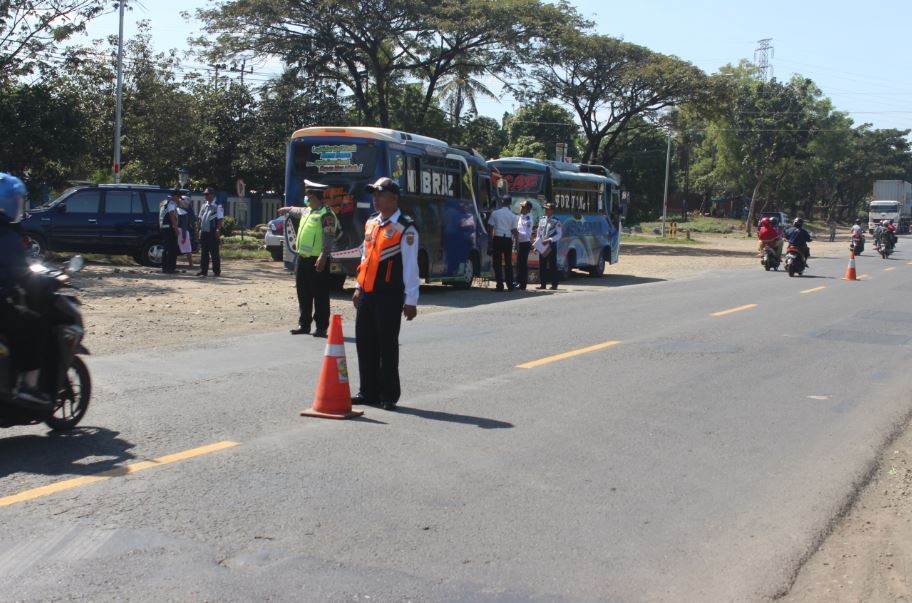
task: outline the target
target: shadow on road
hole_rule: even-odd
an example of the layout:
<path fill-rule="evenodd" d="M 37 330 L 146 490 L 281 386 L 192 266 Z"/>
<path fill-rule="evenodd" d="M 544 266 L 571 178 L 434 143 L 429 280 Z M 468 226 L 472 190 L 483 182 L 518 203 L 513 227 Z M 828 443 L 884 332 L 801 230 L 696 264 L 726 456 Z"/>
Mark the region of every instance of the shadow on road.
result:
<path fill-rule="evenodd" d="M 136 445 L 118 437 L 120 433 L 102 428 L 82 427 L 63 434 L 52 432 L 45 435 L 25 435 L 8 438 L 0 438 L 0 478 L 19 472 L 48 475 L 88 475 L 115 468 L 136 456 L 128 451 Z"/>
<path fill-rule="evenodd" d="M 434 411 L 398 406 L 396 406 L 396 412 L 403 414 L 415 416 L 426 419 L 464 424 L 474 425 L 482 429 L 495 429 L 514 428 L 513 424 L 497 420 L 479 417 L 442 412 L 443 411 Z"/>
<path fill-rule="evenodd" d="M 715 248 L 703 248 L 695 246 L 685 245 L 661 245 L 639 244 L 622 244 L 621 250 L 621 254 L 660 256 L 672 256 L 679 257 L 683 256 L 702 257 L 733 257 L 752 258 L 756 256 L 756 250 L 741 251 L 733 250 L 726 250 Z"/>

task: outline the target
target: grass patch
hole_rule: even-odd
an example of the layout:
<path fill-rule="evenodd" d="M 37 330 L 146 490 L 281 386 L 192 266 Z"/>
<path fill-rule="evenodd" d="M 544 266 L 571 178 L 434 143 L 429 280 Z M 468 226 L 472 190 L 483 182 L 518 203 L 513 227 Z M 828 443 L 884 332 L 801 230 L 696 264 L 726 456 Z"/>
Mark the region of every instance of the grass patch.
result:
<path fill-rule="evenodd" d="M 726 234 L 741 231 L 743 227 L 743 221 L 738 219 L 722 218 L 703 216 L 698 216 L 694 217 L 689 217 L 686 222 L 678 220 L 666 220 L 666 232 L 671 222 L 676 222 L 679 234 L 685 230 L 690 230 L 693 232 L 700 232 Z M 655 222 L 644 222 L 640 225 L 643 231 L 651 231 L 655 228 L 661 228 L 661 221 Z"/>

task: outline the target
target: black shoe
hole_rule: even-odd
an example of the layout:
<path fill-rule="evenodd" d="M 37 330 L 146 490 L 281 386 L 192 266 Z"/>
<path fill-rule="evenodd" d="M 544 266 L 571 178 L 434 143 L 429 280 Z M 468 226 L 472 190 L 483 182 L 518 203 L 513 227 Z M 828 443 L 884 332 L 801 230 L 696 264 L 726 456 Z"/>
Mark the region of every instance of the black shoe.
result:
<path fill-rule="evenodd" d="M 353 405 L 358 405 L 379 406 L 378 402 L 368 399 L 359 393 L 352 397 L 351 401 Z"/>
<path fill-rule="evenodd" d="M 396 406 L 396 402 L 381 402 L 380 405 L 381 408 L 388 411 L 394 410 Z"/>
<path fill-rule="evenodd" d="M 499 284 L 496 286 L 496 290 L 499 291 L 503 291 L 504 289 L 504 288 L 503 284 Z"/>
<path fill-rule="evenodd" d="M 518 286 L 519 291 L 520 290 L 526 290 L 526 285 L 524 284 L 522 284 Z"/>
<path fill-rule="evenodd" d="M 220 277 L 220 272 L 218 273 L 214 273 L 213 276 L 216 277 Z"/>
<path fill-rule="evenodd" d="M 318 329 L 313 332 L 312 336 L 316 338 L 327 338 L 327 330 L 323 329 Z"/>
<path fill-rule="evenodd" d="M 558 288 L 558 286 L 554 285 L 549 288 L 552 290 L 557 290 Z"/>
<path fill-rule="evenodd" d="M 196 276 L 200 276 L 204 277 L 208 276 L 207 273 L 203 272 L 200 272 L 196 273 Z"/>
<path fill-rule="evenodd" d="M 545 285 L 541 285 L 536 288 L 542 290 L 543 290 L 547 288 Z"/>
<path fill-rule="evenodd" d="M 309 334 L 310 332 L 310 327 L 306 327 L 300 326 L 297 328 L 289 330 L 292 335 L 296 335 Z"/>

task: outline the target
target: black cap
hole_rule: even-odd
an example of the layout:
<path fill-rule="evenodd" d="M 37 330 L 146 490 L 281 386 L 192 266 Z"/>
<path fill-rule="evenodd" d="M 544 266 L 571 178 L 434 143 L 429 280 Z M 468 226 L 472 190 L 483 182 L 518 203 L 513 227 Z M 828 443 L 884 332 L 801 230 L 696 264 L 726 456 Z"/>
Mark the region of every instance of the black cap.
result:
<path fill-rule="evenodd" d="M 206 187 L 204 191 L 204 194 L 215 194 L 216 192 L 211 186 L 210 187 Z"/>
<path fill-rule="evenodd" d="M 368 192 L 392 192 L 398 195 L 400 192 L 400 186 L 394 181 L 387 177 L 382 177 L 372 184 L 370 184 L 365 187 Z"/>

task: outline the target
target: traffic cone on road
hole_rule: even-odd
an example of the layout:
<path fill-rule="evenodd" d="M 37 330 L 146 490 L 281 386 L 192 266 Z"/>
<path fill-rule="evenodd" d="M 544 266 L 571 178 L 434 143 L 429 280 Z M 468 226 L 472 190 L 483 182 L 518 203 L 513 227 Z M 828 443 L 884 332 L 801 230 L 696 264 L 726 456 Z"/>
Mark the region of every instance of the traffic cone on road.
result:
<path fill-rule="evenodd" d="M 321 418 L 346 419 L 363 415 L 363 411 L 353 411 L 352 406 L 342 329 L 342 315 L 333 315 L 329 330 L 327 344 L 325 349 L 324 360 L 312 407 L 308 410 L 301 411 L 300 415 Z"/>
<path fill-rule="evenodd" d="M 853 249 L 850 253 L 850 257 L 848 267 L 845 275 L 843 280 L 851 280 L 853 281 L 858 280 L 856 275 L 855 254 Z"/>

